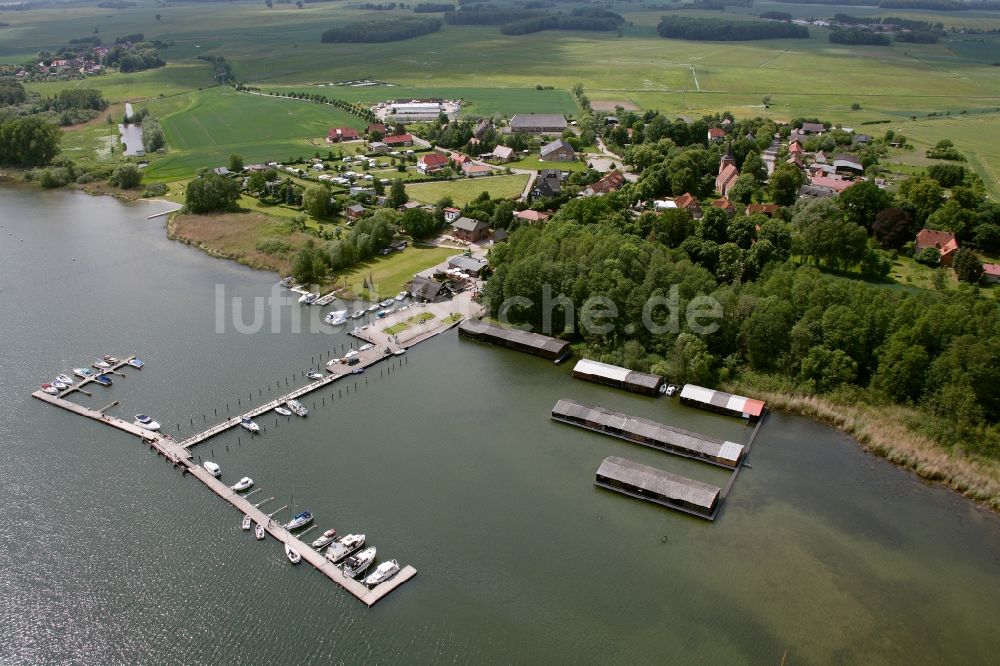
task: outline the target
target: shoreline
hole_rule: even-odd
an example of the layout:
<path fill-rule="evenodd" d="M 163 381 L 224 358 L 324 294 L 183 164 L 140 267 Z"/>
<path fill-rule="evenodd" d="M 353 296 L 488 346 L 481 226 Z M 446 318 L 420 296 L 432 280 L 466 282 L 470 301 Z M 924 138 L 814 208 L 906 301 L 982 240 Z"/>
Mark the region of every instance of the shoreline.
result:
<path fill-rule="evenodd" d="M 864 449 L 934 485 L 941 485 L 995 514 L 1000 514 L 1000 463 L 955 455 L 927 436 L 915 431 L 906 424 L 907 417 L 916 415 L 911 409 L 903 406 L 877 407 L 840 404 L 819 396 L 792 394 L 759 389 L 750 383 L 733 382 L 723 385 L 724 390 L 754 396 L 767 402 L 769 408 L 802 416 L 827 424 L 848 435 Z"/>

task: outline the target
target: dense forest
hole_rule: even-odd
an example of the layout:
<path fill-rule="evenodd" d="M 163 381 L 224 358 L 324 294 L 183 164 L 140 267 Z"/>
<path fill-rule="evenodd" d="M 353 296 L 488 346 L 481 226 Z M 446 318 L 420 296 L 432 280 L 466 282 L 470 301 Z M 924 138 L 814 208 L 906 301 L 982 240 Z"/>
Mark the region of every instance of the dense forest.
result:
<path fill-rule="evenodd" d="M 887 35 L 866 30 L 856 29 L 845 29 L 833 30 L 829 35 L 829 41 L 832 43 L 852 45 L 867 45 L 888 46 L 892 43 L 890 39 Z"/>
<path fill-rule="evenodd" d="M 456 25 L 501 25 L 501 33 L 509 35 L 519 35 L 548 30 L 568 30 L 601 31 L 617 30 L 625 21 L 621 15 L 606 9 L 584 7 L 574 9 L 569 14 L 522 8 L 497 8 L 491 5 L 484 7 L 466 8 L 445 15 L 445 22 Z"/>
<path fill-rule="evenodd" d="M 322 33 L 321 41 L 325 43 L 378 43 L 404 40 L 435 32 L 441 29 L 442 23 L 440 19 L 411 17 L 351 23 L 338 27 L 329 29 Z"/>
<path fill-rule="evenodd" d="M 804 26 L 789 23 L 769 21 L 753 21 L 673 16 L 668 16 L 663 18 L 656 28 L 660 37 L 704 41 L 742 41 L 787 38 L 809 38 L 809 30 Z"/>

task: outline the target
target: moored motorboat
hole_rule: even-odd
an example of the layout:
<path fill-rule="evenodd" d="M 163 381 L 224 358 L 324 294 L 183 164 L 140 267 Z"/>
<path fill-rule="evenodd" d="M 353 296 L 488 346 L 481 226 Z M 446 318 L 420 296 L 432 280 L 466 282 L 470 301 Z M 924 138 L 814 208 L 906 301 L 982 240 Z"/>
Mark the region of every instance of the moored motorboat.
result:
<path fill-rule="evenodd" d="M 323 320 L 324 323 L 334 326 L 344 325 L 347 321 L 347 310 L 341 310 L 339 311 L 332 311 L 326 314 Z"/>
<path fill-rule="evenodd" d="M 244 515 L 241 525 L 242 530 L 247 531 L 251 529 L 251 519 L 249 515 Z"/>
<path fill-rule="evenodd" d="M 315 371 L 309 371 L 306 375 L 309 379 L 316 380 L 324 379 L 324 375 L 322 373 Z"/>
<path fill-rule="evenodd" d="M 366 343 L 359 347 L 357 351 L 359 352 L 363 352 L 373 348 L 375 346 L 374 345 L 370 343 Z"/>
<path fill-rule="evenodd" d="M 61 391 L 68 389 L 70 385 L 57 379 L 51 382 L 51 386 Z"/>
<path fill-rule="evenodd" d="M 666 388 L 665 393 L 667 397 L 671 397 L 675 394 L 677 390 L 677 386 L 672 384 L 671 384 Z"/>
<path fill-rule="evenodd" d="M 391 298 L 387 298 L 379 303 L 380 306 L 384 308 L 391 306 L 393 303 L 393 299 Z"/>
<path fill-rule="evenodd" d="M 342 569 L 343 574 L 349 578 L 355 578 L 366 570 L 372 563 L 376 556 L 376 547 L 370 547 L 346 559 L 343 564 Z"/>
<path fill-rule="evenodd" d="M 103 359 L 106 363 L 113 365 L 118 363 L 119 359 L 113 356 L 109 355 L 105 355 L 104 354 Z"/>
<path fill-rule="evenodd" d="M 357 368 L 353 370 L 352 370 L 351 374 L 355 375 L 359 375 L 364 373 L 364 368 Z"/>
<path fill-rule="evenodd" d="M 381 563 L 364 581 L 365 584 L 371 586 L 377 585 L 386 581 L 399 572 L 400 568 L 396 560 L 389 560 L 391 561 Z"/>
<path fill-rule="evenodd" d="M 240 422 L 240 426 L 249 431 L 253 433 L 259 432 L 260 428 L 253 420 L 248 417 L 243 417 Z"/>
<path fill-rule="evenodd" d="M 350 317 L 352 319 L 357 319 L 363 317 L 365 313 L 365 310 L 360 310 L 351 314 Z"/>
<path fill-rule="evenodd" d="M 402 291 L 395 297 L 396 302 L 397 301 L 403 301 L 406 297 L 408 292 Z"/>
<path fill-rule="evenodd" d="M 88 368 L 74 368 L 73 371 L 74 375 L 82 379 L 90 379 L 96 376 L 94 372 Z"/>
<path fill-rule="evenodd" d="M 333 542 L 337 534 L 336 529 L 329 529 L 311 543 L 311 547 L 317 550 L 321 550 Z"/>
<path fill-rule="evenodd" d="M 158 431 L 162 425 L 150 417 L 143 414 L 136 414 L 134 418 L 133 424 L 150 431 Z"/>
<path fill-rule="evenodd" d="M 313 304 L 321 295 L 317 293 L 311 292 L 303 295 L 298 299 L 298 302 L 309 305 Z"/>
<path fill-rule="evenodd" d="M 371 305 L 367 307 L 367 311 L 369 312 L 373 312 L 377 310 L 379 308 L 379 304 L 377 303 L 372 303 Z"/>
<path fill-rule="evenodd" d="M 280 281 L 281 285 L 286 287 L 291 286 L 293 281 L 293 277 L 291 276 L 284 276 Z"/>
<path fill-rule="evenodd" d="M 261 524 L 257 524 L 254 529 L 255 537 L 258 540 L 263 540 L 265 537 L 265 529 Z"/>
<path fill-rule="evenodd" d="M 301 555 L 294 549 L 288 544 L 285 544 L 285 551 L 287 559 L 293 564 L 297 564 L 301 562 Z"/>
<path fill-rule="evenodd" d="M 105 374 L 100 374 L 95 377 L 94 380 L 101 385 L 106 387 L 111 386 L 113 382 L 109 376 Z"/>
<path fill-rule="evenodd" d="M 56 376 L 56 380 L 65 384 L 69 386 L 74 384 L 74 380 L 66 374 L 60 374 Z"/>
<path fill-rule="evenodd" d="M 341 539 L 333 542 L 326 552 L 326 558 L 330 561 L 335 563 L 339 562 L 363 547 L 365 542 L 365 534 L 350 534 L 345 536 Z"/>
<path fill-rule="evenodd" d="M 287 401 L 286 401 L 285 405 L 290 411 L 298 416 L 304 417 L 308 415 L 308 409 L 297 400 L 292 399 Z"/>
<path fill-rule="evenodd" d="M 93 367 L 100 370 L 107 370 L 112 368 L 111 364 L 107 362 L 102 360 L 98 360 L 93 363 L 92 366 Z"/>
<path fill-rule="evenodd" d="M 210 473 L 217 478 L 221 476 L 221 469 L 218 464 L 211 461 L 205 461 L 203 464 L 204 469 Z"/>
<path fill-rule="evenodd" d="M 406 353 L 406 349 L 405 348 L 401 348 L 393 352 L 394 355 L 399 356 L 400 356 Z"/>
<path fill-rule="evenodd" d="M 313 521 L 313 514 L 308 510 L 302 512 L 295 516 L 294 516 L 292 520 L 283 527 L 288 530 L 292 530 L 297 529 L 309 524 Z"/>
<path fill-rule="evenodd" d="M 231 489 L 238 492 L 243 491 L 248 489 L 254 485 L 253 479 L 249 477 L 243 477 L 240 481 L 235 484 L 231 486 Z"/>
<path fill-rule="evenodd" d="M 289 416 L 292 414 L 291 411 L 283 407 L 279 406 L 273 410 L 277 413 L 283 416 Z"/>
<path fill-rule="evenodd" d="M 138 357 L 134 357 L 128 361 L 129 365 L 137 369 L 141 369 L 144 365 L 144 361 Z"/>
<path fill-rule="evenodd" d="M 41 385 L 41 390 L 46 393 L 52 395 L 58 395 L 61 391 L 50 383 L 46 383 Z"/>

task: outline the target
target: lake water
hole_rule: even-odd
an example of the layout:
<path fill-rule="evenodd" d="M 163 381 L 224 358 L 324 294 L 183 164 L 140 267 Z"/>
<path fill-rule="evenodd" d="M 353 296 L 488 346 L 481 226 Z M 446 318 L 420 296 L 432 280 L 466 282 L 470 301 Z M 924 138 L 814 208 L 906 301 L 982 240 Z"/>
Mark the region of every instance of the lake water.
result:
<path fill-rule="evenodd" d="M 98 408 L 119 399 L 115 414 L 150 413 L 170 432 L 190 432 L 236 405 L 266 400 L 269 391 L 346 342 L 341 334 L 216 332 L 215 285 L 247 298 L 269 294 L 275 277 L 221 261 L 164 237 L 163 203 L 127 204 L 75 193 L 0 189 L 0 400 L 0 592 L 0 663 L 340 663 L 351 664 L 514 663 L 730 664 L 789 663 L 996 663 L 1000 638 L 1000 519 L 863 451 L 848 437 L 807 419 L 775 413 L 768 417 L 722 513 L 714 524 L 594 487 L 594 472 L 604 457 L 616 454 L 721 486 L 725 471 L 550 421 L 549 412 L 559 397 L 575 398 L 741 442 L 751 433 L 740 421 L 571 379 L 570 370 L 531 356 L 459 340 L 453 331 L 416 347 L 390 372 L 387 364 L 307 398 L 308 419 L 261 419 L 268 432 L 252 441 L 235 431 L 197 447 L 196 454 L 219 463 L 228 483 L 249 474 L 274 502 L 312 509 L 321 527 L 365 532 L 381 557 L 417 567 L 419 574 L 370 610 L 309 566 L 291 567 L 276 541 L 257 542 L 239 528 L 240 514 L 127 435 L 29 398 L 41 382 L 103 354 L 140 353 L 148 366 L 81 401 Z"/>

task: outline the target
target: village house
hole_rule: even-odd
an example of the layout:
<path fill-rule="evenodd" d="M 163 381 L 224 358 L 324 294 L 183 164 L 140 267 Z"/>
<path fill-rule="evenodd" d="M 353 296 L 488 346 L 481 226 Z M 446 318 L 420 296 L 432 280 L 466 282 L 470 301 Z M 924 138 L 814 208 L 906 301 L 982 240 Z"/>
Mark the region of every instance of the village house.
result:
<path fill-rule="evenodd" d="M 384 136 L 387 130 L 386 125 L 382 123 L 372 123 L 367 126 L 366 130 L 366 134 L 370 135 L 376 133 Z"/>
<path fill-rule="evenodd" d="M 1000 284 L 1000 264 L 986 263 L 983 266 L 983 271 L 982 280 L 989 284 Z"/>
<path fill-rule="evenodd" d="M 462 166 L 462 170 L 463 174 L 469 177 L 478 177 L 487 176 L 492 173 L 492 169 L 486 165 L 469 163 Z"/>
<path fill-rule="evenodd" d="M 514 154 L 514 149 L 510 147 L 499 145 L 497 145 L 494 149 L 492 153 L 490 153 L 490 159 L 502 162 L 506 162 L 512 159 Z"/>
<path fill-rule="evenodd" d="M 601 179 L 590 185 L 581 193 L 584 196 L 590 196 L 607 194 L 611 192 L 619 190 L 624 184 L 625 180 L 624 175 L 619 170 L 615 169 L 604 176 Z"/>
<path fill-rule="evenodd" d="M 413 299 L 419 302 L 432 302 L 450 293 L 445 285 L 434 280 L 419 275 L 414 277 L 409 289 L 409 292 Z"/>
<path fill-rule="evenodd" d="M 709 142 L 715 142 L 724 140 L 726 136 L 726 132 L 720 128 L 709 128 L 707 134 Z"/>
<path fill-rule="evenodd" d="M 537 134 L 555 133 L 560 134 L 566 129 L 568 125 L 566 119 L 560 114 L 517 114 L 510 119 L 509 128 L 511 132 Z"/>
<path fill-rule="evenodd" d="M 854 184 L 854 181 L 845 180 L 838 178 L 823 176 L 814 176 L 810 178 L 810 184 L 815 187 L 824 188 L 836 193 L 842 192 Z"/>
<path fill-rule="evenodd" d="M 342 127 L 337 127 L 335 128 L 330 128 L 326 139 L 328 143 L 355 140 L 359 139 L 359 133 L 357 129 Z"/>
<path fill-rule="evenodd" d="M 691 214 L 693 218 L 698 219 L 702 216 L 702 211 L 698 199 L 689 193 L 684 194 L 676 197 L 674 201 L 676 208 L 686 210 Z"/>
<path fill-rule="evenodd" d="M 724 198 L 728 196 L 729 192 L 736 183 L 739 177 L 739 171 L 736 166 L 735 158 L 731 150 L 731 146 L 727 146 L 726 154 L 720 160 L 719 171 L 716 180 L 716 191 L 720 193 Z"/>
<path fill-rule="evenodd" d="M 766 204 L 749 204 L 746 208 L 745 215 L 750 216 L 756 214 L 761 214 L 773 218 L 779 209 L 779 205 L 772 203 L 768 203 Z"/>
<path fill-rule="evenodd" d="M 360 204 L 355 203 L 345 209 L 344 215 L 347 220 L 351 222 L 355 221 L 364 216 L 365 208 Z"/>
<path fill-rule="evenodd" d="M 558 139 L 543 146 L 540 150 L 540 160 L 545 161 L 575 161 L 576 157 L 575 152 L 571 145 L 562 139 Z"/>
<path fill-rule="evenodd" d="M 457 166 L 462 166 L 466 164 L 471 162 L 471 158 L 467 155 L 461 153 L 453 152 L 450 157 L 453 163 Z"/>
<path fill-rule="evenodd" d="M 529 224 L 533 224 L 543 222 L 549 219 L 550 215 L 546 213 L 536 211 L 528 209 L 528 210 L 518 211 L 514 213 L 514 218 Z"/>
<path fill-rule="evenodd" d="M 490 120 L 484 118 L 479 121 L 473 131 L 473 137 L 478 140 L 482 140 L 486 133 L 491 129 L 493 129 L 493 125 Z"/>
<path fill-rule="evenodd" d="M 461 213 L 460 209 L 452 207 L 448 207 L 443 209 L 443 213 L 444 217 L 446 223 L 451 223 L 460 217 Z"/>
<path fill-rule="evenodd" d="M 864 167 L 854 156 L 843 154 L 834 155 L 833 165 L 835 172 L 850 175 L 863 175 L 864 171 Z"/>
<path fill-rule="evenodd" d="M 568 176 L 568 172 L 552 169 L 546 169 L 540 171 L 536 179 L 531 193 L 534 198 L 551 198 L 559 195 L 561 191 L 561 186 Z"/>
<path fill-rule="evenodd" d="M 407 133 L 404 134 L 387 136 L 383 138 L 382 142 L 391 147 L 409 146 L 413 146 L 413 139 L 411 135 Z"/>
<path fill-rule="evenodd" d="M 452 224 L 452 235 L 457 239 L 471 243 L 477 243 L 487 236 L 489 225 L 485 222 L 462 216 L 455 220 Z"/>
<path fill-rule="evenodd" d="M 450 164 L 448 157 L 440 153 L 432 152 L 421 156 L 418 161 L 416 167 L 418 172 L 425 175 L 441 171 Z"/>
<path fill-rule="evenodd" d="M 488 267 L 487 260 L 463 255 L 457 255 L 448 260 L 448 268 L 458 269 L 474 277 L 480 277 Z"/>
<path fill-rule="evenodd" d="M 955 254 L 959 248 L 957 240 L 954 233 L 945 231 L 933 230 L 925 228 L 920 230 L 916 236 L 914 247 L 914 253 L 915 255 L 925 249 L 930 248 L 938 250 L 940 254 L 940 264 L 943 266 L 951 266 L 953 262 Z"/>
<path fill-rule="evenodd" d="M 382 142 L 370 142 L 368 145 L 368 149 L 370 153 L 379 154 L 387 154 L 390 149 L 386 143 Z"/>
<path fill-rule="evenodd" d="M 821 123 L 804 122 L 801 128 L 801 132 L 805 134 L 821 134 L 826 131 L 825 126 Z"/>
<path fill-rule="evenodd" d="M 731 216 L 735 213 L 736 208 L 730 201 L 727 197 L 723 197 L 713 201 L 712 204 L 713 207 L 721 209 Z"/>
<path fill-rule="evenodd" d="M 794 140 L 789 145 L 789 153 L 792 155 L 801 155 L 804 151 L 802 144 L 798 140 Z"/>

